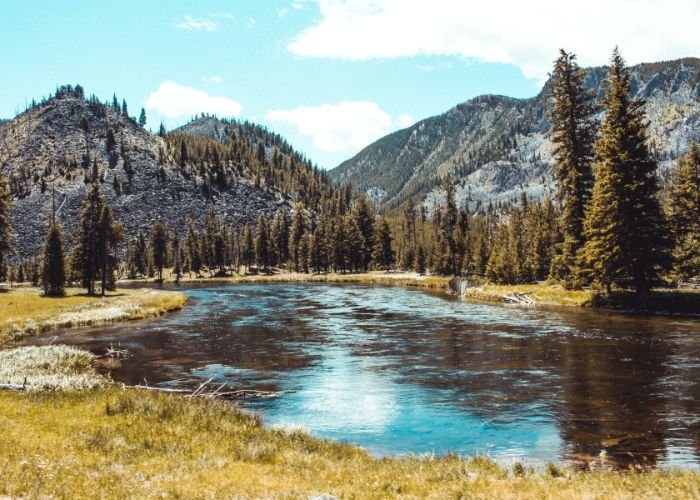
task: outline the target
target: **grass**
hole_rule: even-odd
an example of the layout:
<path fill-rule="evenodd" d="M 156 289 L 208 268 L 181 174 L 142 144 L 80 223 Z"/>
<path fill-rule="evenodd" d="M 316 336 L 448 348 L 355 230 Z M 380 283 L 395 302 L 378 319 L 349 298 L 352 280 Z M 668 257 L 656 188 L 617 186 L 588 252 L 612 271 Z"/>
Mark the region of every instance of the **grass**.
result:
<path fill-rule="evenodd" d="M 148 289 L 125 289 L 110 293 L 104 297 L 88 296 L 77 289 L 68 289 L 65 297 L 57 298 L 42 297 L 40 289 L 34 288 L 14 288 L 9 291 L 0 293 L 0 346 L 11 340 L 64 327 L 102 324 L 119 321 L 151 317 L 182 308 L 188 298 L 184 294 L 177 292 L 167 292 Z"/>
<path fill-rule="evenodd" d="M 27 391 L 83 390 L 101 387 L 109 383 L 109 379 L 96 373 L 93 366 L 95 356 L 88 352 L 72 347 L 61 345 L 51 345 L 49 346 L 29 346 L 6 350 L 0 350 L 0 383 L 6 383 L 25 386 Z"/>
<path fill-rule="evenodd" d="M 374 458 L 356 447 L 315 438 L 300 429 L 265 428 L 259 419 L 223 402 L 198 400 L 113 388 L 84 392 L 21 394 L 0 392 L 0 494 L 12 497 L 121 498 L 183 497 L 188 498 L 251 497 L 304 498 L 325 493 L 344 498 L 690 498 L 700 495 L 700 474 L 690 471 L 654 471 L 641 473 L 577 472 L 552 466 L 538 473 L 521 466 L 506 469 L 483 457 L 464 459 L 450 455 L 443 457 Z"/>
<path fill-rule="evenodd" d="M 349 273 L 345 274 L 339 273 L 316 274 L 278 272 L 271 274 L 234 275 L 223 277 L 218 276 L 210 277 L 191 277 L 185 276 L 179 281 L 184 284 L 191 283 L 235 284 L 250 283 L 299 283 L 303 282 L 326 283 L 351 283 L 385 285 L 416 287 L 432 289 L 446 289 L 451 277 L 421 275 L 411 272 L 397 272 L 373 271 L 364 273 Z M 165 272 L 165 282 L 173 282 L 174 278 L 167 272 Z M 134 280 L 133 283 L 142 283 L 150 282 L 154 280 Z"/>
<path fill-rule="evenodd" d="M 597 294 L 590 290 L 567 290 L 560 286 L 539 284 L 531 284 L 527 285 L 486 285 L 467 289 L 465 293 L 466 297 L 480 300 L 495 301 L 502 302 L 505 295 L 511 295 L 516 292 L 529 294 L 527 295 L 538 304 L 583 307 L 593 306 L 597 304 Z"/>
<path fill-rule="evenodd" d="M 526 293 L 536 304 L 581 307 L 600 307 L 610 309 L 652 313 L 700 314 L 700 290 L 682 289 L 654 289 L 646 300 L 642 300 L 633 291 L 614 290 L 609 294 L 588 290 L 568 290 L 558 285 L 539 284 L 517 285 L 490 285 L 468 288 L 465 293 L 465 297 L 480 300 L 503 302 L 505 296 L 517 293 Z"/>

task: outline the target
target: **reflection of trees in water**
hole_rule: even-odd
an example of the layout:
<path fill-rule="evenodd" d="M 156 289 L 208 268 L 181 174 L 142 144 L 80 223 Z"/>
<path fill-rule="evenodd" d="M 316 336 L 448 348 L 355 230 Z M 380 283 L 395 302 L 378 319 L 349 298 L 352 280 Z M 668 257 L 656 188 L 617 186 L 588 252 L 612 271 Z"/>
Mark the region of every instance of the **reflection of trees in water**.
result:
<path fill-rule="evenodd" d="M 593 462 L 606 461 L 612 465 L 622 467 L 633 465 L 646 467 L 655 466 L 665 451 L 664 439 L 668 431 L 664 418 L 667 407 L 666 397 L 658 389 L 658 383 L 666 372 L 665 363 L 670 351 L 669 345 L 639 336 L 638 340 L 628 337 L 617 340 L 572 340 L 566 343 L 562 352 L 562 386 L 560 407 L 556 413 L 562 438 L 568 445 L 567 458 L 583 465 Z"/>

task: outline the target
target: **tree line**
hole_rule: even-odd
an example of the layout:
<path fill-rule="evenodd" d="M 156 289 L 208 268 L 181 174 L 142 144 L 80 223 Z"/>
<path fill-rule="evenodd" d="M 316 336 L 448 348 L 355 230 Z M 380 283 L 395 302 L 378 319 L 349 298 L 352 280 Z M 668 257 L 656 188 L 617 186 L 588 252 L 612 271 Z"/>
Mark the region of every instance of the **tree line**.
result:
<path fill-rule="evenodd" d="M 351 186 L 331 186 L 326 177 L 301 159 L 276 151 L 269 155 L 263 143 L 232 135 L 229 144 L 185 135 L 168 135 L 166 152 L 182 169 L 181 175 L 208 178 L 211 188 L 224 187 L 234 169 L 243 169 L 258 184 L 292 193 L 293 207 L 281 209 L 272 216 L 260 215 L 255 224 L 233 225 L 219 219 L 211 209 L 202 227 L 189 220 L 184 228 L 175 228 L 160 220 L 125 243 L 122 231 L 100 193 L 100 183 L 96 178 L 85 198 L 65 273 L 62 266 L 64 251 L 59 223 L 50 224 L 43 259 L 32 259 L 11 270 L 13 277 L 42 281 L 47 295 L 61 294 L 65 281 L 81 283 L 90 294 L 112 289 L 118 277 L 163 279 L 165 270 L 171 270 L 176 280 L 184 276 L 218 276 L 244 272 L 272 273 L 281 270 L 303 273 L 352 272 L 394 268 L 447 275 L 479 275 L 494 283 L 513 284 L 548 280 L 572 289 L 592 285 L 610 291 L 613 286 L 632 287 L 643 295 L 655 286 L 700 277 L 700 147 L 695 143 L 671 170 L 670 182 L 662 194 L 656 171 L 657 165 L 649 146 L 641 101 L 630 98 L 630 75 L 620 54 L 615 49 L 604 89 L 602 121 L 598 122 L 592 94 L 584 87 L 585 71 L 578 66 L 575 55 L 561 51 L 550 78 L 548 101 L 557 192 L 554 199 L 530 200 L 523 194 L 518 203 L 489 205 L 470 212 L 468 206 L 456 203 L 455 182 L 447 176 L 443 183 L 444 202 L 431 206 L 408 199 L 402 208 L 379 214 L 364 194 L 353 194 Z M 4 258 L 12 249 L 9 223 L 10 192 L 6 181 L 0 181 L 0 273 L 9 274 Z"/>

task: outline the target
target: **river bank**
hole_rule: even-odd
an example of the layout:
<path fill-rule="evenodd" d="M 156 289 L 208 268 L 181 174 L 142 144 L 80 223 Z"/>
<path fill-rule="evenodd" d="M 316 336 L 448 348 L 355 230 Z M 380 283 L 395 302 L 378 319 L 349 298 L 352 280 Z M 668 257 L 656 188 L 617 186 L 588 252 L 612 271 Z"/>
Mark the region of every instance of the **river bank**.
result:
<path fill-rule="evenodd" d="M 526 285 L 487 285 L 465 288 L 464 297 L 471 299 L 502 303 L 507 302 L 513 297 L 521 297 L 531 300 L 534 305 L 599 308 L 624 312 L 636 312 L 648 314 L 661 314 L 700 315 L 700 290 L 684 289 L 654 289 L 646 299 L 642 299 L 631 291 L 614 291 L 609 294 L 587 290 L 567 290 L 560 286 L 543 284 L 528 284 Z"/>
<path fill-rule="evenodd" d="M 224 402 L 196 400 L 137 391 L 111 388 L 92 391 L 36 394 L 0 393 L 0 419 L 2 423 L 4 444 L 0 449 L 0 495 L 23 496 L 91 497 L 98 493 L 104 497 L 219 497 L 226 496 L 307 498 L 325 493 L 336 497 L 387 498 L 450 498 L 462 496 L 485 498 L 692 498 L 700 494 L 700 473 L 682 470 L 621 473 L 608 471 L 580 472 L 552 466 L 536 473 L 521 464 L 503 467 L 484 457 L 464 459 L 452 455 L 377 459 L 356 447 L 315 438 L 302 429 L 265 428 L 260 419 Z"/>
<path fill-rule="evenodd" d="M 108 293 L 105 297 L 85 295 L 81 289 L 68 289 L 64 297 L 57 298 L 43 297 L 39 288 L 22 287 L 0 292 L 0 346 L 12 340 L 65 327 L 107 324 L 120 321 L 140 319 L 159 316 L 168 312 L 181 309 L 187 301 L 187 296 L 179 292 L 148 289 L 122 289 Z"/>

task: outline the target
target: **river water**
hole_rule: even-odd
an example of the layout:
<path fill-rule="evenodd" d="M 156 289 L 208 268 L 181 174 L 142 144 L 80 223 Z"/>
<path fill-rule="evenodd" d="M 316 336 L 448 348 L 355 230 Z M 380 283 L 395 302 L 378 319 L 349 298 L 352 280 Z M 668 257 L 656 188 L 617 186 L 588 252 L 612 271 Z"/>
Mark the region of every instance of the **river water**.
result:
<path fill-rule="evenodd" d="M 378 455 L 436 453 L 485 454 L 505 463 L 520 460 L 536 465 L 550 461 L 571 463 L 577 466 L 675 466 L 700 468 L 700 322 L 696 319 L 628 316 L 592 310 L 533 309 L 467 302 L 446 295 L 396 287 L 311 284 L 263 284 L 188 288 L 191 303 L 182 311 L 159 319 L 59 332 L 58 342 L 77 345 L 102 355 L 109 344 L 120 344 L 134 355 L 109 370 L 115 381 L 190 388 L 209 378 L 232 387 L 281 391 L 279 398 L 242 402 L 244 406 L 261 414 L 267 424 L 302 425 L 318 436 L 356 443 Z M 47 343 L 53 336 L 26 340 L 35 344 Z"/>

